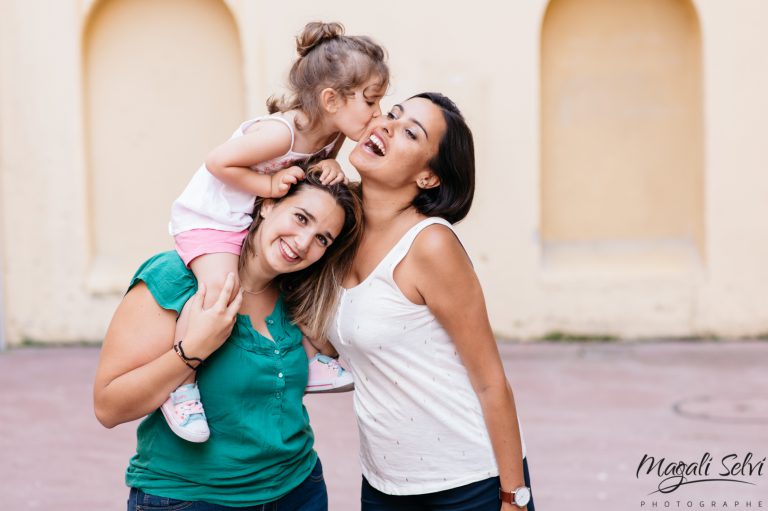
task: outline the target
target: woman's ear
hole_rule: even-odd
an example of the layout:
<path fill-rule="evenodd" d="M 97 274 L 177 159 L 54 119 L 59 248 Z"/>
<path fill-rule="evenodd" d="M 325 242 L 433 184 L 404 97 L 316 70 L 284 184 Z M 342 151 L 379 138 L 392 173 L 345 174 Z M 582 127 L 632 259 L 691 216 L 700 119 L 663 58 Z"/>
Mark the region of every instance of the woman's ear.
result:
<path fill-rule="evenodd" d="M 416 181 L 417 186 L 421 189 L 429 189 L 434 188 L 440 185 L 440 179 L 432 170 L 428 170 L 422 172 L 418 174 Z"/>
<path fill-rule="evenodd" d="M 275 201 L 267 198 L 268 199 L 262 199 L 261 209 L 260 207 L 259 213 L 262 218 L 266 218 L 270 214 L 273 209 L 275 205 Z"/>
<path fill-rule="evenodd" d="M 320 97 L 322 109 L 328 113 L 335 114 L 340 106 L 339 101 L 340 101 L 340 97 L 336 90 L 332 88 L 326 88 L 321 91 Z"/>

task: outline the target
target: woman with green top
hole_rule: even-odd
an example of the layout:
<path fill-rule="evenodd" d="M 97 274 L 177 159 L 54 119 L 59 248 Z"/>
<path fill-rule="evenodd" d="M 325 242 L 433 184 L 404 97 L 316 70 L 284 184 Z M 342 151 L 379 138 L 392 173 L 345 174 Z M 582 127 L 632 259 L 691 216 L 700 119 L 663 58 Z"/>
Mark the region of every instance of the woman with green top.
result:
<path fill-rule="evenodd" d="M 204 510 L 246 509 L 327 510 L 327 495 L 320 462 L 313 448 L 313 435 L 302 399 L 307 382 L 307 363 L 298 323 L 309 333 L 324 331 L 338 296 L 339 279 L 350 265 L 362 229 L 360 203 L 344 184 L 322 186 L 318 174 L 310 173 L 282 199 L 258 201 L 240 259 L 239 274 L 242 289 L 229 304 L 235 278 L 231 273 L 213 308 L 203 309 L 204 285 L 198 290 L 195 277 L 174 251 L 156 255 L 140 266 L 114 316 L 104 341 L 94 388 L 95 413 L 102 424 L 108 428 L 149 415 L 138 427 L 138 446 L 127 470 L 126 481 L 131 488 L 127 509 Z M 199 391 L 204 397 L 212 435 L 207 443 L 191 443 L 177 437 L 167 426 L 158 408 L 193 371 L 197 371 Z M 175 324 L 189 298 L 187 337 L 174 344 Z"/>

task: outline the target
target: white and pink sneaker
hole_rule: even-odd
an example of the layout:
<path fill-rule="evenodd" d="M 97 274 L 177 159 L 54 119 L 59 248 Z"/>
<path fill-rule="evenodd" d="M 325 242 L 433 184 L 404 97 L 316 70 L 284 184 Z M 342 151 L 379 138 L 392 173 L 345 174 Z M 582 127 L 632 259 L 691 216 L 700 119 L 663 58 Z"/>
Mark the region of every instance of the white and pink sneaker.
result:
<path fill-rule="evenodd" d="M 354 389 L 354 382 L 351 374 L 347 371 L 334 359 L 325 355 L 317 354 L 309 362 L 309 375 L 308 384 L 306 390 L 307 393 L 330 393 L 350 391 Z"/>
<path fill-rule="evenodd" d="M 194 383 L 181 386 L 171 393 L 165 403 L 161 406 L 161 410 L 171 430 L 179 437 L 190 442 L 200 443 L 208 440 L 210 433 L 208 425 L 200 398 L 198 385 Z"/>

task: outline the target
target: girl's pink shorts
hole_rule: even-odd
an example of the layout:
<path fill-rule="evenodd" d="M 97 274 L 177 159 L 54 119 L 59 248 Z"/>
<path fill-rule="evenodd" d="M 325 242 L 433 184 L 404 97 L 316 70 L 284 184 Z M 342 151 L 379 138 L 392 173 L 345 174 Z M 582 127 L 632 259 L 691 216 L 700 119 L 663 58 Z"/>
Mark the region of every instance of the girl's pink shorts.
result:
<path fill-rule="evenodd" d="M 191 261 L 202 255 L 214 253 L 231 253 L 239 256 L 241 252 L 241 248 L 248 231 L 247 229 L 239 232 L 231 232 L 212 229 L 195 229 L 177 234 L 174 238 L 176 250 L 188 268 Z"/>

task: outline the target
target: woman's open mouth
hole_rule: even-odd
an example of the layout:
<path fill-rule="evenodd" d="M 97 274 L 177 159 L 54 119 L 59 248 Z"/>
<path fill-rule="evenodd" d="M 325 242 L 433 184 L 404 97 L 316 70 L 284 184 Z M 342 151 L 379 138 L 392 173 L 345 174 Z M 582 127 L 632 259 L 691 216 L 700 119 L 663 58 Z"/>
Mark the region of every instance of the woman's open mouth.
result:
<path fill-rule="evenodd" d="M 367 140 L 364 145 L 368 149 L 375 154 L 379 156 L 385 156 L 386 152 L 386 147 L 384 143 L 380 137 L 374 133 L 372 133 Z"/>

